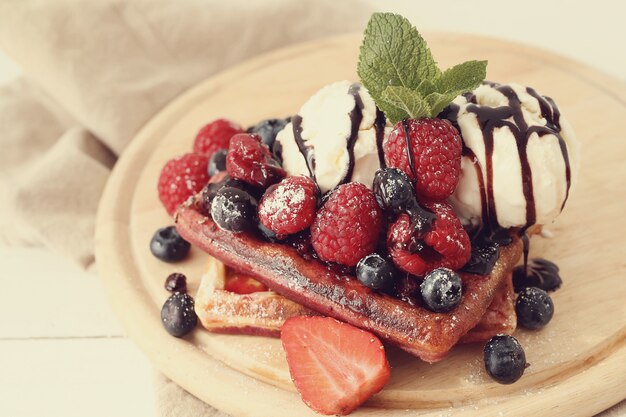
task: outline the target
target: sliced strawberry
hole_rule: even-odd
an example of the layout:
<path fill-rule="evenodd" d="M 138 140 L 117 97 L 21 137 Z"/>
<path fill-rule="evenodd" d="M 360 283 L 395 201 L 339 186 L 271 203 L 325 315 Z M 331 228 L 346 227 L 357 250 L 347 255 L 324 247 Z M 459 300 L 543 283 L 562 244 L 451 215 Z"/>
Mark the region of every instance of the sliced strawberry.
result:
<path fill-rule="evenodd" d="M 283 325 L 281 331 L 281 340 L 286 353 L 292 379 L 304 402 L 316 412 L 328 415 L 347 415 L 384 387 L 390 376 L 390 368 L 385 355 L 384 347 L 377 337 L 368 332 L 331 318 L 302 316 L 288 319 Z"/>
<path fill-rule="evenodd" d="M 224 288 L 225 290 L 239 294 L 249 294 L 257 292 L 267 291 L 268 289 L 266 286 L 250 276 L 233 271 L 229 270 L 226 276 L 225 284 Z"/>

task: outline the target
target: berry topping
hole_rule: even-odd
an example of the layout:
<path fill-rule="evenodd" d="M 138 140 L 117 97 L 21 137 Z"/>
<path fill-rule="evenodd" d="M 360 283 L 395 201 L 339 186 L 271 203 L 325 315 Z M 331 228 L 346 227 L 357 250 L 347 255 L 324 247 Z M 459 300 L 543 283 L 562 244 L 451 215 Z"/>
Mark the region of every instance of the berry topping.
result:
<path fill-rule="evenodd" d="M 463 266 L 462 271 L 473 274 L 484 275 L 490 274 L 498 259 L 500 254 L 500 248 L 511 243 L 512 239 L 509 233 L 508 229 L 496 229 L 495 231 L 489 230 L 491 228 L 484 228 L 471 238 L 471 255 L 469 261 Z"/>
<path fill-rule="evenodd" d="M 191 196 L 197 193 L 202 189 L 209 179 L 207 169 L 208 157 L 201 155 L 192 153 L 188 153 L 168 161 L 162 168 L 158 182 L 158 192 L 160 200 L 169 214 L 172 215 L 178 206 Z"/>
<path fill-rule="evenodd" d="M 278 184 L 269 188 L 261 200 L 259 207 L 259 218 L 262 224 L 280 237 L 299 232 L 308 228 L 315 218 L 318 195 L 318 190 L 316 184 L 311 178 L 302 176 L 293 176 L 285 179 Z"/>
<path fill-rule="evenodd" d="M 525 353 L 522 347 L 519 343 L 516 338 L 508 335 L 498 335 L 491 338 L 484 347 L 484 362 L 486 370 L 491 377 L 497 382 L 503 384 L 511 384 L 517 381 L 523 374 L 525 369 L 528 365 L 526 361 Z"/>
<path fill-rule="evenodd" d="M 186 276 L 181 273 L 171 273 L 167 278 L 164 286 L 166 290 L 173 293 L 176 292 L 187 292 L 186 283 Z"/>
<path fill-rule="evenodd" d="M 194 299 L 186 293 L 178 292 L 170 296 L 163 305 L 161 312 L 161 319 L 164 327 L 170 334 L 176 337 L 181 337 L 191 332 L 197 323 L 197 316 L 194 309 Z"/>
<path fill-rule="evenodd" d="M 259 190 L 249 184 L 242 181 L 230 178 L 226 172 L 220 172 L 214 176 L 204 188 L 202 191 L 202 207 L 204 214 L 209 215 L 211 210 L 211 203 L 219 190 L 225 187 L 231 187 L 239 189 L 246 192 L 256 198 L 260 194 Z"/>
<path fill-rule="evenodd" d="M 217 225 L 224 230 L 239 233 L 254 226 L 257 206 L 256 200 L 247 192 L 237 188 L 231 187 L 222 187 L 216 194 L 211 203 L 211 216 Z"/>
<path fill-rule="evenodd" d="M 302 317 L 289 318 L 282 327 L 281 340 L 286 353 L 290 372 L 295 385 L 303 401 L 316 412 L 327 415 L 347 415 L 384 387 L 390 376 L 390 368 L 385 355 L 384 347 L 378 338 L 372 334 L 331 318 L 321 317 Z"/>
<path fill-rule="evenodd" d="M 557 265 L 552 262 L 542 258 L 536 258 L 529 261 L 526 269 L 522 264 L 513 270 L 513 284 L 517 293 L 526 287 L 536 287 L 546 291 L 554 291 L 561 287 L 562 280 L 559 274 L 559 269 Z"/>
<path fill-rule="evenodd" d="M 231 140 L 226 160 L 226 166 L 228 174 L 231 178 L 238 179 L 256 186 L 266 187 L 279 181 L 286 176 L 285 171 L 281 168 L 279 164 L 272 156 L 267 145 L 263 144 L 259 136 L 252 134 L 239 134 L 234 136 Z"/>
<path fill-rule="evenodd" d="M 356 270 L 357 279 L 364 285 L 375 290 L 380 290 L 389 289 L 393 284 L 395 280 L 395 269 L 392 263 L 383 258 L 378 254 L 374 253 L 362 258 L 357 265 Z"/>
<path fill-rule="evenodd" d="M 554 306 L 551 297 L 542 289 L 534 287 L 528 287 L 521 290 L 517 298 L 515 305 L 515 309 L 518 319 L 518 323 L 522 326 L 529 329 L 538 329 L 542 328 L 549 323 L 554 313 Z"/>
<path fill-rule="evenodd" d="M 176 262 L 185 258 L 189 252 L 190 244 L 181 237 L 174 226 L 168 226 L 157 230 L 154 234 L 150 242 L 150 249 L 152 254 L 159 259 L 166 262 Z"/>
<path fill-rule="evenodd" d="M 250 276 L 232 271 L 226 277 L 224 289 L 228 291 L 233 292 L 239 294 L 251 294 L 251 293 L 267 291 L 268 289 L 266 286 Z"/>
<path fill-rule="evenodd" d="M 193 146 L 194 152 L 206 155 L 208 157 L 212 156 L 215 152 L 221 149 L 228 149 L 230 140 L 234 135 L 244 132 L 241 126 L 231 121 L 224 119 L 218 119 L 209 123 L 202 128 L 201 128 L 196 137 Z"/>
<path fill-rule="evenodd" d="M 208 162 L 208 175 L 212 177 L 218 173 L 218 172 L 222 172 L 226 171 L 226 156 L 228 151 L 224 148 L 213 153 Z"/>
<path fill-rule="evenodd" d="M 448 120 L 438 119 L 407 119 L 396 124 L 384 144 L 385 160 L 388 166 L 400 169 L 416 182 L 415 187 L 416 193 L 419 197 L 437 201 L 443 201 L 453 193 L 458 183 L 460 173 L 462 144 L 459 133 Z M 406 154 L 409 147 L 410 153 Z"/>
<path fill-rule="evenodd" d="M 375 199 L 373 192 L 364 185 L 359 183 L 347 183 L 338 187 L 332 192 L 318 212 L 311 227 L 311 244 L 321 260 L 328 262 L 333 262 L 348 266 L 355 266 L 361 258 L 375 251 L 382 225 L 382 213 Z"/>
<path fill-rule="evenodd" d="M 422 298 L 428 309 L 435 312 L 447 312 L 455 308 L 461 300 L 462 294 L 462 285 L 460 276 L 453 271 L 447 268 L 438 268 L 427 274 L 420 286 Z"/>
<path fill-rule="evenodd" d="M 405 212 L 415 204 L 414 187 L 407 175 L 399 169 L 395 168 L 386 168 L 376 171 L 373 182 L 373 190 L 377 201 L 384 211 L 398 214 Z"/>
<path fill-rule="evenodd" d="M 422 276 L 436 268 L 443 267 L 456 270 L 465 265 L 471 254 L 471 244 L 468 236 L 450 205 L 444 202 L 438 203 L 424 203 L 425 207 L 435 213 L 436 218 L 432 225 L 432 229 L 424 233 L 415 227 L 408 214 L 402 214 L 389 228 L 387 235 L 387 242 L 390 254 L 396 266 L 402 270 L 414 275 Z"/>
<path fill-rule="evenodd" d="M 288 119 L 268 119 L 260 122 L 254 126 L 248 129 L 247 132 L 259 135 L 261 138 L 262 143 L 266 144 L 270 150 L 272 149 L 277 135 L 288 123 Z"/>

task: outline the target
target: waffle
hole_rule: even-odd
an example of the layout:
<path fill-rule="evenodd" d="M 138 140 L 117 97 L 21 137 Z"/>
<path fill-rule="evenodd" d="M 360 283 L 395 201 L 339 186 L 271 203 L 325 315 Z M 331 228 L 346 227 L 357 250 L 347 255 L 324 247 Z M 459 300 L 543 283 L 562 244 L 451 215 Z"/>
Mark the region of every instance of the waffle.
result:
<path fill-rule="evenodd" d="M 319 314 L 272 291 L 265 291 L 248 294 L 237 294 L 224 289 L 227 275 L 227 267 L 215 258 L 209 256 L 207 271 L 202 277 L 195 299 L 195 310 L 204 328 L 212 332 L 219 333 L 279 337 L 282 325 L 287 318 L 298 316 Z M 496 334 L 510 334 L 516 329 L 516 317 L 514 307 L 514 295 L 511 277 L 507 277 L 495 294 L 493 300 L 479 323 L 460 339 L 460 343 L 484 342 Z"/>
<path fill-rule="evenodd" d="M 213 221 L 199 212 L 193 200 L 179 209 L 176 216 L 177 230 L 186 240 L 202 249 L 226 265 L 253 277 L 275 292 L 291 300 L 289 309 L 296 309 L 300 305 L 321 314 L 333 317 L 374 333 L 386 341 L 428 362 L 440 361 L 462 337 L 479 324 L 492 302 L 496 293 L 510 277 L 510 273 L 522 254 L 522 242 L 514 236 L 512 243 L 503 248 L 491 274 L 483 276 L 461 273 L 464 284 L 464 292 L 460 304 L 450 313 L 434 313 L 420 306 L 413 306 L 387 295 L 375 292 L 359 283 L 355 278 L 334 272 L 321 262 L 305 260 L 290 246 L 266 242 L 247 233 L 235 234 L 219 229 Z M 276 325 L 287 317 L 288 312 L 281 300 L 271 293 L 264 293 L 256 296 L 260 299 L 248 305 L 249 312 L 259 308 L 259 302 L 264 305 L 261 315 L 265 315 L 268 320 L 263 326 L 265 334 L 275 333 L 270 324 Z M 228 308 L 224 303 L 219 309 L 223 310 Z M 251 293 L 250 298 L 254 301 L 255 295 Z M 252 325 L 246 324 L 238 328 Z"/>

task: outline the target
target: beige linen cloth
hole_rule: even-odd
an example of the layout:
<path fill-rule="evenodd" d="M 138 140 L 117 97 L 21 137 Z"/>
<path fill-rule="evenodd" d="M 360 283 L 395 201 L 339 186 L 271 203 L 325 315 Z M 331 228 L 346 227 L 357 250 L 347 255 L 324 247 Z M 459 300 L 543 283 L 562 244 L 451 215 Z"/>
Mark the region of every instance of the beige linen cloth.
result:
<path fill-rule="evenodd" d="M 94 219 L 101 193 L 115 161 L 141 127 L 173 98 L 202 80 L 245 59 L 278 47 L 323 36 L 363 30 L 370 13 L 358 0 L 138 0 L 133 1 L 111 0 L 0 0 L 0 48 L 23 70 L 24 78 L 0 88 L 0 239 L 11 244 L 45 245 L 88 268 L 93 262 Z M 155 384 L 159 414 L 168 417 L 219 416 L 223 414 L 193 397 L 159 374 Z"/>
<path fill-rule="evenodd" d="M 145 0 L 128 2 L 120 0 L 83 1 L 73 0 L 0 0 L 0 46 L 23 70 L 24 78 L 0 89 L 0 240 L 15 244 L 43 244 L 88 268 L 93 262 L 94 218 L 103 187 L 117 158 L 140 128 L 158 111 L 180 93 L 207 77 L 247 58 L 277 47 L 322 36 L 362 30 L 371 12 L 357 0 L 184 0 Z M 163 417 L 216 416 L 224 415 L 190 395 L 160 375 L 156 380 L 158 410 Z"/>

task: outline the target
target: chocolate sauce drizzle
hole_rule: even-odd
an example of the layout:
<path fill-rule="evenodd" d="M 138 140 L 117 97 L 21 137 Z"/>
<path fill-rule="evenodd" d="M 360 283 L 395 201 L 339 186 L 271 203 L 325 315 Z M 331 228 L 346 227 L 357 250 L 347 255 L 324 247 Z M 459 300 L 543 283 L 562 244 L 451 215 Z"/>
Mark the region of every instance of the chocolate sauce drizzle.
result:
<path fill-rule="evenodd" d="M 349 159 L 348 166 L 343 177 L 338 184 L 339 185 L 349 182 L 352 176 L 354 170 L 355 160 L 354 148 L 358 137 L 359 129 L 363 116 L 363 112 L 364 104 L 359 92 L 361 86 L 356 82 L 349 87 L 348 93 L 354 97 L 355 105 L 349 115 L 351 122 L 351 129 L 349 137 L 347 139 L 347 148 Z"/>
<path fill-rule="evenodd" d="M 529 287 L 537 287 L 547 291 L 556 291 L 562 284 L 562 280 L 560 276 L 558 266 L 552 262 L 542 258 L 535 258 L 529 261 L 527 267 L 521 265 L 515 268 L 513 272 L 513 283 L 515 291 L 518 292 L 524 288 Z"/>
<path fill-rule="evenodd" d="M 497 210 L 495 204 L 493 185 L 493 165 L 494 133 L 497 128 L 508 127 L 515 138 L 521 165 L 522 188 L 526 202 L 526 223 L 520 230 L 520 234 L 524 234 L 527 229 L 536 222 L 536 211 L 531 169 L 527 152 L 528 143 L 532 134 L 536 133 L 541 137 L 551 134 L 557 137 L 565 164 L 567 185 L 566 200 L 569 193 L 571 176 L 568 152 L 565 142 L 560 134 L 560 112 L 552 99 L 540 96 L 533 88 L 526 88 L 527 93 L 537 99 L 543 116 L 546 121 L 546 126 L 528 126 L 523 115 L 521 101 L 516 93 L 510 86 L 493 83 L 485 83 L 496 89 L 508 99 L 508 105 L 497 107 L 478 106 L 474 93 L 469 93 L 464 95 L 469 104 L 466 108 L 468 112 L 474 113 L 483 133 L 485 149 L 485 166 L 481 166 L 475 154 L 468 148 L 464 148 L 463 154 L 472 158 L 478 174 L 483 212 L 483 224 L 493 230 L 498 228 Z M 457 118 L 460 109 L 459 105 L 451 103 L 441 115 L 448 119 L 458 128 Z"/>
<path fill-rule="evenodd" d="M 377 108 L 376 112 L 375 127 L 377 148 L 380 168 L 386 168 L 386 163 L 384 157 L 384 152 L 383 145 L 385 129 L 387 120 L 385 115 L 381 110 Z"/>
<path fill-rule="evenodd" d="M 410 134 L 409 129 L 408 121 L 406 119 L 401 121 L 402 127 L 405 139 L 405 144 L 407 155 L 409 166 L 413 179 L 417 181 L 417 175 L 415 166 L 414 155 L 412 149 Z"/>
<path fill-rule="evenodd" d="M 302 137 L 302 117 L 296 114 L 292 118 L 292 125 L 293 129 L 294 139 L 299 149 L 305 160 L 310 175 L 315 181 L 315 156 L 312 147 L 306 145 L 305 141 Z"/>

